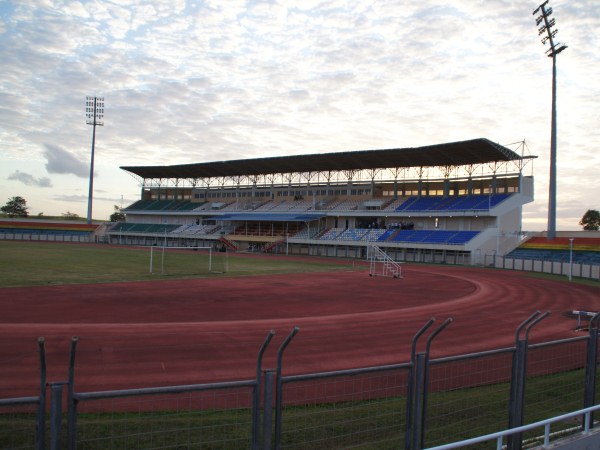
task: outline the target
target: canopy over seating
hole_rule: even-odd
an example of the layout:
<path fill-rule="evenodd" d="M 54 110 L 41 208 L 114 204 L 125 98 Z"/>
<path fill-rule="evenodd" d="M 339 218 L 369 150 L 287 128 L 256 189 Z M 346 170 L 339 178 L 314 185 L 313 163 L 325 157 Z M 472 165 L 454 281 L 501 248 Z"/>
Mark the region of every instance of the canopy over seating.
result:
<path fill-rule="evenodd" d="M 532 157 L 522 157 L 510 149 L 483 138 L 414 148 L 402 148 L 375 150 L 367 150 L 274 157 L 163 166 L 124 166 L 120 168 L 145 179 L 156 178 L 190 178 L 194 179 L 203 178 L 246 176 L 282 173 L 342 171 L 394 168 L 419 167 L 452 166 L 488 163 L 500 161 L 512 161 Z"/>

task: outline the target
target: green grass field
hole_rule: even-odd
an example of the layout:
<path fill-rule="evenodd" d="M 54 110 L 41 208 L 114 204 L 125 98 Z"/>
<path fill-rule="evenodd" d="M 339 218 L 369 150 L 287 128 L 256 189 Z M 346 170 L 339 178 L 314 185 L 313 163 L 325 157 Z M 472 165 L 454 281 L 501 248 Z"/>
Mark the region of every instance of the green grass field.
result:
<path fill-rule="evenodd" d="M 353 269 L 353 263 L 334 260 L 330 263 L 310 258 L 288 258 L 264 254 L 260 257 L 212 252 L 212 272 L 209 272 L 209 256 L 207 252 L 188 250 L 180 251 L 166 250 L 164 257 L 160 248 L 155 248 L 153 256 L 154 275 L 150 273 L 150 251 L 148 247 L 118 247 L 97 245 L 12 241 L 0 241 L 0 287 L 12 287 L 42 285 L 142 281 L 162 279 L 166 277 L 175 278 L 257 275 L 284 273 L 295 273 Z"/>

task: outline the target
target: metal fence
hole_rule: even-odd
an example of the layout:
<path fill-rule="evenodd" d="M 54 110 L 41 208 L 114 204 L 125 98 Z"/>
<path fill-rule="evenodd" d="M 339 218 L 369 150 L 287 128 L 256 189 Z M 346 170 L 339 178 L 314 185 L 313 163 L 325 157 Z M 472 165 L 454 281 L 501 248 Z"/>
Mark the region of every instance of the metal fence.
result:
<path fill-rule="evenodd" d="M 569 278 L 573 277 L 590 279 L 595 280 L 600 280 L 600 265 L 588 263 L 588 264 L 565 261 L 558 261 L 534 259 L 523 259 L 492 255 L 485 255 L 484 265 L 490 267 L 501 269 L 542 273 L 564 276 Z"/>
<path fill-rule="evenodd" d="M 0 231 L 0 240 L 14 240 L 37 241 L 64 242 L 89 243 L 97 242 L 96 237 L 90 233 L 84 233 L 54 232 L 50 233 L 36 232 L 12 232 Z"/>
<path fill-rule="evenodd" d="M 0 400 L 0 448 L 23 449 L 94 449 L 117 448 L 188 449 L 306 449 L 321 448 L 398 449 L 419 450 L 517 427 L 595 405 L 598 392 L 598 343 L 600 312 L 591 319 L 588 332 L 578 337 L 535 344 L 529 344 L 529 332 L 548 315 L 536 311 L 516 329 L 514 347 L 430 360 L 430 350 L 436 338 L 453 321 L 449 318 L 436 328 L 432 318 L 417 332 L 412 340 L 410 361 L 399 364 L 320 373 L 284 375 L 284 354 L 299 330 L 295 328 L 282 342 L 277 352 L 276 368 L 263 369 L 262 358 L 274 335 L 269 332 L 258 351 L 254 379 L 218 383 L 77 393 L 75 364 L 78 339 L 72 338 L 67 381 L 47 381 L 44 339 L 39 340 L 40 366 L 40 390 L 35 396 Z M 515 450 L 543 438 L 533 430 L 514 433 L 506 437 L 507 450 Z M 572 433 L 583 429 L 580 416 L 553 425 L 556 434 Z"/>

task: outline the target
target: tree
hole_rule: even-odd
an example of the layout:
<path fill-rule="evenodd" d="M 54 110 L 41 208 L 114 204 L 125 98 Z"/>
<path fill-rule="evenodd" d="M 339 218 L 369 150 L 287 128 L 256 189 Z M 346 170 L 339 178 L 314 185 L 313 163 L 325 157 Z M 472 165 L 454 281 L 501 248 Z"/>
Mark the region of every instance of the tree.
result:
<path fill-rule="evenodd" d="M 586 211 L 579 223 L 581 225 L 582 225 L 584 230 L 589 231 L 598 231 L 600 228 L 600 212 L 597 210 L 590 210 L 592 209 Z"/>
<path fill-rule="evenodd" d="M 65 212 L 67 213 L 62 213 L 62 216 L 69 220 L 74 220 L 79 218 L 79 215 L 75 213 L 73 213 L 69 211 Z"/>
<path fill-rule="evenodd" d="M 25 199 L 19 196 L 17 196 L 9 199 L 5 206 L 1 207 L 0 210 L 11 218 L 16 217 L 27 217 L 28 213 Z"/>
<path fill-rule="evenodd" d="M 114 211 L 109 218 L 110 222 L 114 222 L 123 221 L 125 220 L 125 215 L 122 211 L 120 207 L 118 205 L 114 205 Z"/>

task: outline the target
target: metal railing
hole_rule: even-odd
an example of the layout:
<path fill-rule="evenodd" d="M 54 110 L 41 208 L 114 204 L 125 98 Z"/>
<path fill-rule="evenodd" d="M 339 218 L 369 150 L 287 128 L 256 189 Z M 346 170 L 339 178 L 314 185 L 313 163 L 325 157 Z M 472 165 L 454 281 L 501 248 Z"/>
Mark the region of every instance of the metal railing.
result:
<path fill-rule="evenodd" d="M 450 317 L 434 329 L 435 319 L 428 320 L 416 333 L 411 343 L 410 360 L 403 363 L 325 372 L 285 375 L 284 355 L 299 331 L 296 327 L 283 340 L 277 352 L 276 367 L 263 369 L 263 356 L 275 333 L 269 331 L 258 352 L 254 379 L 212 383 L 88 392 L 78 392 L 75 388 L 75 364 L 78 339 L 72 338 L 67 380 L 47 383 L 44 340 L 40 338 L 40 395 L 0 400 L 0 448 L 55 449 L 151 448 L 162 449 L 204 447 L 224 449 L 245 448 L 258 449 L 345 448 L 358 445 L 362 448 L 447 449 L 499 439 L 510 449 L 518 449 L 530 439 L 540 439 L 530 431 L 543 426 L 548 427 L 544 440 L 550 440 L 549 424 L 569 432 L 588 431 L 593 425 L 593 414 L 599 407 L 596 403 L 598 367 L 598 313 L 591 319 L 588 334 L 574 338 L 534 344 L 529 344 L 529 335 L 548 315 L 537 310 L 516 329 L 515 346 L 470 354 L 431 359 L 430 352 L 435 340 L 453 322 Z M 563 421 L 583 415 L 585 419 L 583 425 Z M 50 391 L 48 406 L 45 391 Z M 29 411 L 13 410 L 24 406 Z M 32 440 L 20 435 L 36 436 Z"/>
<path fill-rule="evenodd" d="M 593 412 L 600 410 L 600 404 L 595 406 L 578 410 L 526 425 L 474 438 L 448 444 L 428 448 L 425 450 L 450 450 L 469 446 L 494 440 L 496 441 L 496 450 L 503 450 L 504 438 L 527 431 L 544 427 L 543 440 L 542 445 L 547 448 L 550 444 L 551 426 L 554 423 L 562 422 L 566 420 L 583 416 L 583 433 L 588 434 L 592 427 L 592 416 Z"/>

